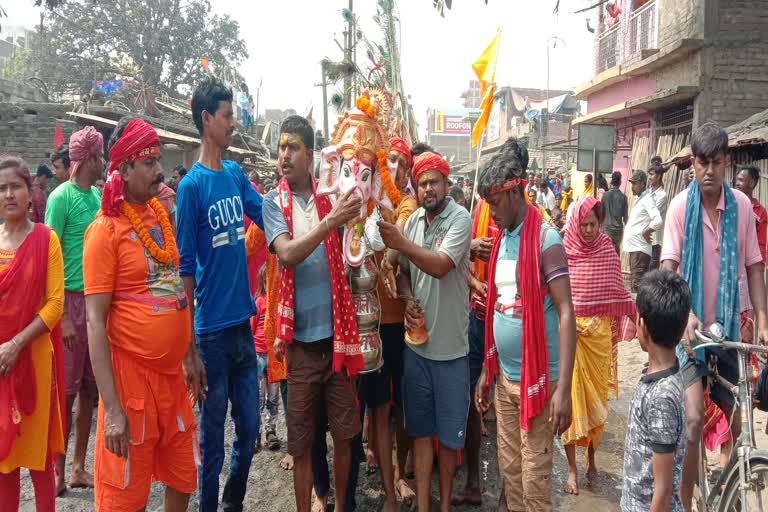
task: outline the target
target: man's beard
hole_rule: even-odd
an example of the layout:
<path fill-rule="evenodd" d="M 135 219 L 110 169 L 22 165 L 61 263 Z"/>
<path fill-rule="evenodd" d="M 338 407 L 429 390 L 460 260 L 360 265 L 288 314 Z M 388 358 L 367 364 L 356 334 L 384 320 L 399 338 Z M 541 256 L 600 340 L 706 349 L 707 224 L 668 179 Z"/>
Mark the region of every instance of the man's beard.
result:
<path fill-rule="evenodd" d="M 440 210 L 443 206 L 446 200 L 446 196 L 441 199 L 437 199 L 435 204 L 432 206 L 427 206 L 425 203 L 424 209 L 428 212 L 432 212 Z"/>

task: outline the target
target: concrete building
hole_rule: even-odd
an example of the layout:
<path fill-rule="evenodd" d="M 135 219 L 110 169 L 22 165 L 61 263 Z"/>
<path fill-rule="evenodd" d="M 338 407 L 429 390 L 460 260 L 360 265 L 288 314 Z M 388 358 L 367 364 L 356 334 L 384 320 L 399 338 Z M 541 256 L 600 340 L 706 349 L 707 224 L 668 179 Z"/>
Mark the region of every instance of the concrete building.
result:
<path fill-rule="evenodd" d="M 659 139 L 665 135 L 676 135 L 684 142 L 693 128 L 709 120 L 728 126 L 768 107 L 768 3 L 764 0 L 618 0 L 613 4 L 603 4 L 599 7 L 594 49 L 595 77 L 576 88 L 577 98 L 587 101 L 587 112 L 573 123 L 609 123 L 617 127 L 614 168 L 627 174 L 636 137 L 647 137 L 650 153 L 656 152 Z"/>
<path fill-rule="evenodd" d="M 469 118 L 472 112 L 477 112 L 477 109 L 463 108 L 427 108 L 427 123 L 426 142 L 447 159 L 453 168 L 471 161 L 476 153 L 471 146 L 471 137 L 472 123 Z"/>

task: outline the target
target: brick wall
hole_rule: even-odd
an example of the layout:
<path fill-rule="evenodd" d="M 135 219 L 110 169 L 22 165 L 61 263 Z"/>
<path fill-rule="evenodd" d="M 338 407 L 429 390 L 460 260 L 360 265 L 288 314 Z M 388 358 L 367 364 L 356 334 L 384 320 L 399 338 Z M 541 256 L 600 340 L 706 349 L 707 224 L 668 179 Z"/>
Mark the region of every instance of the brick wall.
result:
<path fill-rule="evenodd" d="M 711 119 L 725 126 L 739 122 L 757 112 L 768 109 L 768 3 L 764 0 L 718 0 L 718 7 L 716 25 L 717 35 L 711 47 L 706 49 L 704 57 L 711 60 L 712 75 L 709 82 L 712 98 Z"/>
<path fill-rule="evenodd" d="M 706 0 L 656 0 L 658 4 L 658 27 L 657 42 L 658 48 L 662 50 L 666 47 L 686 38 L 702 38 L 701 15 L 700 3 Z"/>
<path fill-rule="evenodd" d="M 47 161 L 50 153 L 53 149 L 53 141 L 55 122 L 58 117 L 60 126 L 66 141 L 76 128 L 76 123 L 65 120 L 65 113 L 72 110 L 72 104 L 44 103 L 12 103 L 0 102 L 0 152 L 20 155 L 31 167 Z"/>

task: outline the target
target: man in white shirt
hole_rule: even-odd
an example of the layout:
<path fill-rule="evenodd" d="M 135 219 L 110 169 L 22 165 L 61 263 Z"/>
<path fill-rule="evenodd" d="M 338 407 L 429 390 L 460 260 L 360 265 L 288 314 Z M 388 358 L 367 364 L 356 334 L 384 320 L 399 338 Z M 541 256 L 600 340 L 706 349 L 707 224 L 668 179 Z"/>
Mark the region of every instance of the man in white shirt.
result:
<path fill-rule="evenodd" d="M 546 181 L 542 180 L 538 186 L 538 192 L 537 203 L 543 206 L 549 213 L 555 206 L 555 200 L 554 195 L 550 189 Z"/>
<path fill-rule="evenodd" d="M 633 195 L 637 198 L 629 216 L 625 229 L 623 239 L 623 250 L 629 254 L 632 292 L 636 293 L 639 282 L 643 275 L 649 270 L 652 253 L 652 235 L 654 231 L 659 231 L 662 226 L 662 219 L 652 194 L 646 189 L 647 175 L 643 170 L 635 170 L 629 181 L 632 186 Z"/>
<path fill-rule="evenodd" d="M 665 170 L 660 157 L 654 156 L 651 160 L 648 172 L 649 181 L 648 182 L 649 192 L 653 197 L 657 208 L 663 221 L 665 217 L 667 206 L 667 195 L 663 185 L 663 177 Z M 652 258 L 650 266 L 650 270 L 658 269 L 660 263 L 661 245 L 663 234 L 663 227 L 656 231 L 652 234 Z"/>

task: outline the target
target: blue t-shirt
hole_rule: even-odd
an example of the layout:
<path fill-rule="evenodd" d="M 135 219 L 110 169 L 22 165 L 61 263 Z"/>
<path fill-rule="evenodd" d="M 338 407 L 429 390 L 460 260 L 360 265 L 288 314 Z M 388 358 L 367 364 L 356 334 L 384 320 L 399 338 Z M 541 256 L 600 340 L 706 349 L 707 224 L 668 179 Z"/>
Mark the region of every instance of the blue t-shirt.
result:
<path fill-rule="evenodd" d="M 333 333 L 332 299 L 330 284 L 330 276 L 324 242 L 321 242 L 306 259 L 294 267 L 294 339 L 303 342 L 314 342 L 332 337 Z M 277 190 L 272 190 L 265 196 L 263 210 L 266 240 L 271 251 L 273 241 L 281 234 L 289 232 L 280 204 Z M 292 194 L 293 222 L 293 238 L 299 238 L 320 222 L 313 197 L 306 201 L 297 194 Z"/>
<path fill-rule="evenodd" d="M 254 190 L 240 166 L 233 161 L 222 161 L 222 171 L 209 170 L 199 162 L 195 163 L 183 180 L 178 184 L 176 220 L 177 232 L 177 243 L 180 255 L 180 275 L 196 277 L 195 296 L 196 300 L 195 329 L 197 334 L 211 333 L 246 321 L 256 313 L 253 299 L 249 292 L 248 273 L 245 250 L 244 215 L 248 215 L 258 226 L 262 227 L 262 196 Z"/>
<path fill-rule="evenodd" d="M 500 369 L 509 380 L 519 382 L 522 359 L 522 308 L 514 307 L 502 312 L 496 310 L 494 314 L 494 338 L 497 349 Z M 518 275 L 517 264 L 522 222 L 514 231 L 504 230 L 500 245 L 496 271 L 496 284 L 499 297 L 497 301 L 503 306 L 508 306 L 520 299 L 519 290 L 517 283 Z M 542 221 L 541 230 L 542 247 L 541 256 L 542 284 L 546 285 L 554 279 L 567 274 L 567 258 L 559 235 L 556 229 L 551 229 L 548 223 Z M 559 317 L 551 295 L 547 294 L 544 298 L 545 328 L 549 367 L 549 377 L 551 381 L 557 380 L 559 375 Z"/>

